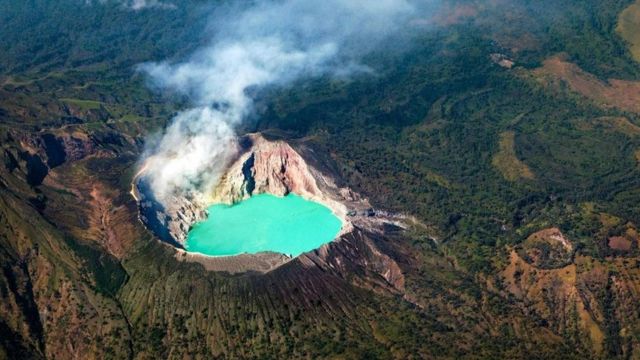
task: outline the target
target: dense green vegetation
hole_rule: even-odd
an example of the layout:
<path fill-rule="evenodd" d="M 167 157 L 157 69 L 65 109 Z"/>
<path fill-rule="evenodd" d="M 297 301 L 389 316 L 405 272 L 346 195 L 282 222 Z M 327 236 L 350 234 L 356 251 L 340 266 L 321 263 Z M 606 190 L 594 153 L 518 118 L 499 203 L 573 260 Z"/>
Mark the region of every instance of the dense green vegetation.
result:
<path fill-rule="evenodd" d="M 535 244 L 549 270 L 567 265 L 595 274 L 575 287 L 594 296 L 592 316 L 604 335 L 600 357 L 637 356 L 640 332 L 626 320 L 634 321 L 633 298 L 624 298 L 615 282 L 636 281 L 629 272 L 638 267 L 636 229 L 640 220 L 640 133 L 640 114 L 600 104 L 571 90 L 566 84 L 550 85 L 535 73 L 545 59 L 559 55 L 600 79 L 640 80 L 640 66 L 616 30 L 618 16 L 632 0 L 538 1 L 447 1 L 448 10 L 464 5 L 467 14 L 416 30 L 410 41 L 396 41 L 364 60 L 376 73 L 344 79 L 302 79 L 291 87 L 266 89 L 257 95 L 256 113 L 240 132 L 266 131 L 288 139 L 306 138 L 307 145 L 332 162 L 344 183 L 370 199 L 375 208 L 414 215 L 425 227 L 377 239 L 379 246 L 402 264 L 407 290 L 405 296 L 358 287 L 359 273 L 345 280 L 314 268 L 304 278 L 294 264 L 264 276 L 216 274 L 176 260 L 171 252 L 141 228 L 129 192 L 135 164 L 147 135 L 163 127 L 190 100 L 150 89 L 134 68 L 139 62 L 182 58 L 207 40 L 207 1 L 183 1 L 174 9 L 153 8 L 134 11 L 117 2 L 88 3 L 81 0 L 0 0 L 0 237 L 0 300 L 0 359 L 20 352 L 40 358 L 51 347 L 51 327 L 64 329 L 72 323 L 105 325 L 104 334 L 83 334 L 97 354 L 119 357 L 161 358 L 187 356 L 280 358 L 284 357 L 409 358 L 433 357 L 508 358 L 594 357 L 593 339 L 576 325 L 585 309 L 572 308 L 549 314 L 529 308 L 529 299 L 517 298 L 504 272 L 512 246 L 518 248 L 533 232 L 556 226 L 574 245 L 569 255 L 554 259 L 552 244 Z M 127 225 L 126 255 L 117 253 L 106 240 L 91 233 L 91 221 L 100 222 L 106 214 Z M 494 162 L 501 151 L 530 171 L 532 176 L 512 176 Z M 607 240 L 615 235 L 635 241 L 629 250 L 611 248 Z M 55 139 L 67 136 L 78 153 L 61 154 Z M 538 301 L 559 310 L 551 295 L 562 290 L 550 287 Z M 110 200 L 108 210 L 100 213 L 94 190 Z M 511 69 L 497 64 L 490 54 L 498 54 L 516 63 Z M 33 269 L 52 274 L 46 282 L 36 280 Z M 527 269 L 516 268 L 513 277 L 520 280 Z M 604 118 L 626 118 L 623 127 Z M 46 151 L 29 151 L 43 143 Z"/>
<path fill-rule="evenodd" d="M 633 122 L 638 116 L 613 109 L 604 109 L 570 92 L 553 92 L 518 72 L 504 69 L 488 61 L 488 53 L 509 51 L 485 36 L 493 29 L 481 27 L 480 36 L 464 32 L 465 24 L 441 34 L 431 34 L 419 43 L 438 45 L 407 51 L 399 64 L 409 65 L 382 69 L 384 76 L 347 83 L 323 82 L 310 84 L 301 95 L 298 89 L 283 93 L 275 103 L 272 117 L 258 128 L 278 124 L 301 135 L 319 133 L 319 142 L 335 153 L 350 184 L 375 199 L 378 205 L 413 214 L 443 230 L 442 236 L 477 270 L 490 271 L 488 256 L 496 246 L 524 239 L 518 229 L 551 214 L 569 231 L 580 227 L 571 209 L 583 202 L 596 202 L 605 210 L 629 220 L 639 219 L 640 213 L 631 204 L 640 200 L 637 188 L 640 174 L 633 153 L 640 144 L 640 139 L 632 134 L 603 130 L 598 126 L 586 130 L 581 124 L 603 116 L 629 116 Z M 539 61 L 562 51 L 578 64 L 599 74 L 633 79 L 640 67 L 629 59 L 628 49 L 615 35 L 615 15 L 626 3 L 607 4 L 598 1 L 578 5 L 530 4 L 537 17 L 516 17 L 520 31 L 533 29 L 541 47 L 523 54 L 524 66 L 537 66 Z M 508 182 L 491 164 L 492 157 L 498 150 L 502 131 L 515 131 L 516 154 L 533 170 L 535 178 Z M 575 234 L 593 249 L 591 233 Z M 572 37 L 569 46 L 567 33 L 581 28 L 580 37 Z M 333 89 L 331 98 L 323 100 L 327 88 Z M 545 25 L 551 27 L 551 34 L 562 34 L 549 38 Z M 604 24 L 592 17 L 608 16 Z M 455 41 L 451 41 L 451 31 L 459 31 Z M 516 25 L 508 24 L 490 24 L 495 27 Z M 518 54 L 513 54 L 517 64 L 521 61 Z M 599 42 L 607 43 L 604 51 Z"/>
<path fill-rule="evenodd" d="M 3 51 L 0 61 L 0 73 L 20 74 L 37 72 L 41 73 L 82 68 L 101 69 L 127 69 L 141 62 L 177 57 L 194 49 L 205 39 L 206 13 L 213 3 L 197 0 L 189 1 L 174 9 L 145 9 L 134 11 L 125 7 L 125 1 L 100 1 L 66 0 L 57 1 L 37 0 L 20 2 L 4 0 L 0 2 L 0 45 Z"/>

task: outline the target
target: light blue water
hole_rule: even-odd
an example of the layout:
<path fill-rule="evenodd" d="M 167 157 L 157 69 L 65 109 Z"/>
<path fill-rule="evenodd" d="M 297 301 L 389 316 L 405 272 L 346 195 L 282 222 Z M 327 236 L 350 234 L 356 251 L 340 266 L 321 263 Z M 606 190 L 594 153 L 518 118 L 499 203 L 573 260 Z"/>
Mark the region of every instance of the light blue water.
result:
<path fill-rule="evenodd" d="M 293 256 L 318 248 L 323 244 L 333 240 L 341 228 L 341 221 L 327 207 L 292 194 L 280 197 L 261 193 L 234 205 L 213 205 L 208 208 L 208 219 L 195 224 L 188 234 L 186 245 L 186 250 L 214 256 L 224 256 L 267 251 L 277 252 Z"/>

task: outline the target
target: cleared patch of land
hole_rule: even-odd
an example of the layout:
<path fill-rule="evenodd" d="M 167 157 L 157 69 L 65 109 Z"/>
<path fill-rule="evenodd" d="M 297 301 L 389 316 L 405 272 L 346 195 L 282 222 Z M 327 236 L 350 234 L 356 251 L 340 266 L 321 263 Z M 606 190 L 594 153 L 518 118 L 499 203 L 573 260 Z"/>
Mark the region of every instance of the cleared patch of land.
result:
<path fill-rule="evenodd" d="M 512 131 L 505 131 L 500 134 L 499 147 L 499 151 L 493 157 L 492 163 L 501 174 L 509 181 L 516 181 L 519 179 L 534 179 L 534 174 L 527 165 L 517 158 L 515 150 L 515 133 Z"/>
<path fill-rule="evenodd" d="M 98 101 L 90 100 L 75 99 L 69 98 L 61 98 L 60 100 L 65 103 L 76 106 L 83 110 L 93 110 L 98 109 L 101 107 L 102 103 Z"/>
<path fill-rule="evenodd" d="M 620 13 L 616 30 L 620 35 L 629 45 L 629 49 L 636 61 L 640 61 L 640 1 L 636 1 Z"/>
<path fill-rule="evenodd" d="M 622 236 L 615 236 L 609 238 L 608 243 L 609 247 L 616 250 L 627 251 L 631 249 L 632 242 L 626 238 Z"/>
<path fill-rule="evenodd" d="M 608 238 L 608 246 L 612 249 L 622 251 L 628 251 L 632 250 L 633 246 L 637 244 L 638 240 L 638 232 L 634 225 L 630 223 L 627 223 L 625 231 L 621 234 L 616 236 L 612 236 Z"/>
<path fill-rule="evenodd" d="M 571 90 L 591 100 L 604 107 L 613 107 L 632 112 L 640 113 L 640 82 L 623 80 L 611 79 L 604 81 L 585 71 L 573 63 L 566 61 L 561 56 L 556 56 L 549 59 L 545 60 L 542 67 L 534 70 L 534 76 L 546 85 L 558 85 L 560 89 L 564 83 Z"/>

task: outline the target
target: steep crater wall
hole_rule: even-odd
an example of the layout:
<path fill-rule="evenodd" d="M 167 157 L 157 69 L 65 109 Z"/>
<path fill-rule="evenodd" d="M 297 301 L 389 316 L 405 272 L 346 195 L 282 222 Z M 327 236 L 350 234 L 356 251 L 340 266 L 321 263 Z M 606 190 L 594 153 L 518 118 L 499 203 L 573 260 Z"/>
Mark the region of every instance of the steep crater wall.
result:
<path fill-rule="evenodd" d="M 186 252 L 184 248 L 189 230 L 197 222 L 207 218 L 206 207 L 218 203 L 233 204 L 258 194 L 269 194 L 280 196 L 294 193 L 308 200 L 320 203 L 329 208 L 342 222 L 342 228 L 334 241 L 312 251 L 310 255 L 303 254 L 304 259 L 314 258 L 313 263 L 321 267 L 330 266 L 328 260 L 336 257 L 331 250 L 347 239 L 358 239 L 356 246 L 362 247 L 362 256 L 381 258 L 370 263 L 390 263 L 389 259 L 378 251 L 371 251 L 375 246 L 364 233 L 380 232 L 384 223 L 399 223 L 399 218 L 386 213 L 373 210 L 367 201 L 347 188 L 337 186 L 334 178 L 310 165 L 299 153 L 312 154 L 301 144 L 297 144 L 300 151 L 296 151 L 291 145 L 283 141 L 269 141 L 259 134 L 250 134 L 240 139 L 238 154 L 216 186 L 203 194 L 190 194 L 176 196 L 163 204 L 156 200 L 144 177 L 144 172 L 135 180 L 132 192 L 138 201 L 141 221 L 161 239 L 177 248 L 177 257 L 182 260 L 199 262 L 212 271 L 243 272 L 250 271 L 267 272 L 291 260 L 287 255 L 270 252 L 223 257 L 212 257 Z M 352 243 L 346 246 L 350 253 L 359 253 Z M 356 254 L 349 259 L 358 259 Z"/>

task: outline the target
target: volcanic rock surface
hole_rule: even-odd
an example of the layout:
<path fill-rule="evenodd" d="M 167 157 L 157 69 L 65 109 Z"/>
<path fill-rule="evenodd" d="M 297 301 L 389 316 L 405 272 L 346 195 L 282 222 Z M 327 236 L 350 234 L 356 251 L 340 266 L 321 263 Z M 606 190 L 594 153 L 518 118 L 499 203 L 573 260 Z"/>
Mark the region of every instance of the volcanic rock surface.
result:
<path fill-rule="evenodd" d="M 404 281 L 397 265 L 387 256 L 377 249 L 371 238 L 376 233 L 381 233 L 383 224 L 388 223 L 401 225 L 401 217 L 373 210 L 367 200 L 345 187 L 339 188 L 331 176 L 310 165 L 288 142 L 278 140 L 271 141 L 258 134 L 250 134 L 240 139 L 239 153 L 214 189 L 207 194 L 191 194 L 174 197 L 164 206 L 155 200 L 143 181 L 138 181 L 132 194 L 139 200 L 141 220 L 159 237 L 177 248 L 176 258 L 182 261 L 199 262 L 211 271 L 242 272 L 268 272 L 291 260 L 287 255 L 270 252 L 222 257 L 213 257 L 190 253 L 183 250 L 188 232 L 193 224 L 206 218 L 206 207 L 218 203 L 233 204 L 258 194 L 269 194 L 283 196 L 292 193 L 327 206 L 342 222 L 342 228 L 334 241 L 300 257 L 304 266 L 317 266 L 327 270 L 340 268 L 345 270 L 352 266 L 368 266 L 371 272 L 379 274 L 389 288 L 401 288 Z M 302 144 L 296 145 L 310 157 L 313 153 Z"/>
<path fill-rule="evenodd" d="M 230 167 L 213 192 L 211 203 L 220 203 L 233 204 L 246 199 L 253 195 L 266 193 L 278 196 L 284 196 L 290 193 L 294 193 L 306 199 L 323 204 L 331 209 L 343 222 L 343 229 L 342 233 L 351 229 L 350 222 L 346 217 L 347 213 L 346 199 L 340 193 L 332 179 L 307 164 L 300 154 L 284 141 L 269 141 L 258 134 L 249 135 L 244 139 L 251 144 Z"/>

